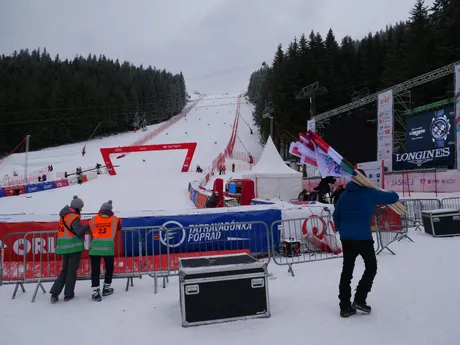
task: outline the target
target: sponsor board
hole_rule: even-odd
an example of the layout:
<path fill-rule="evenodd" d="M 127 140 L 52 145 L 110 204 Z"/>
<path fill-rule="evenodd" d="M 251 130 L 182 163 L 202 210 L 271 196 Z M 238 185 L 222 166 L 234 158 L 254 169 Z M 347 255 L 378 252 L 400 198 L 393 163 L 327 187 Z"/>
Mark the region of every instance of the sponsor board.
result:
<path fill-rule="evenodd" d="M 281 219 L 281 210 L 265 210 L 259 211 L 239 212 L 172 216 L 133 218 L 123 219 L 123 226 L 128 227 L 140 227 L 140 240 L 139 233 L 128 233 L 124 239 L 125 256 L 136 256 L 140 253 L 136 244 L 140 241 L 146 245 L 147 254 L 166 253 L 168 243 L 170 253 L 238 249 L 247 249 L 254 253 L 268 251 L 269 241 L 267 229 L 262 223 L 249 223 L 260 221 L 266 223 L 269 229 L 273 222 Z M 279 242 L 279 233 L 275 232 L 274 237 L 276 247 Z M 142 228 L 143 227 L 156 226 L 160 228 L 152 230 Z M 162 232 L 161 227 L 169 229 Z"/>

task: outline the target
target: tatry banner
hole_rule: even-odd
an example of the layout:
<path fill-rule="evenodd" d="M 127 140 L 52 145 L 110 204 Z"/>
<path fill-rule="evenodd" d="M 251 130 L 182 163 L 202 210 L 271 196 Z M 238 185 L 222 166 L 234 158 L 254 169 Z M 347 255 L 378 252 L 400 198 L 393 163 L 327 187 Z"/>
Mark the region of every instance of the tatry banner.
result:
<path fill-rule="evenodd" d="M 377 160 L 383 160 L 385 165 L 388 169 L 388 171 L 392 171 L 393 138 L 393 91 L 389 90 L 378 95 L 378 103 L 377 144 Z"/>
<path fill-rule="evenodd" d="M 456 152 L 457 169 L 459 169 L 460 171 L 460 163 L 459 165 L 460 159 L 460 114 L 460 65 L 455 65 L 455 119 L 456 131 L 457 135 L 456 138 L 456 146 L 457 154 Z"/>

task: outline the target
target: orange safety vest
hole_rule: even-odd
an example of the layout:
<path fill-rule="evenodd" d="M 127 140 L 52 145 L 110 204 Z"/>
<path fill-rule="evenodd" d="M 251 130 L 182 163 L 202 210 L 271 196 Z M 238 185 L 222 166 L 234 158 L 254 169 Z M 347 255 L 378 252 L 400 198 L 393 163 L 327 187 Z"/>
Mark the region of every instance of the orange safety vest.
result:
<path fill-rule="evenodd" d="M 108 217 L 104 217 L 98 214 L 90 221 L 90 227 L 92 234 L 92 240 L 90 250 L 88 254 L 98 256 L 114 256 L 115 238 L 120 219 L 115 216 Z"/>
<path fill-rule="evenodd" d="M 56 249 L 56 254 L 68 254 L 78 252 L 84 250 L 84 241 L 77 236 L 76 236 L 69 230 L 74 220 L 80 219 L 79 215 L 74 213 L 70 213 L 60 218 L 58 235 Z"/>

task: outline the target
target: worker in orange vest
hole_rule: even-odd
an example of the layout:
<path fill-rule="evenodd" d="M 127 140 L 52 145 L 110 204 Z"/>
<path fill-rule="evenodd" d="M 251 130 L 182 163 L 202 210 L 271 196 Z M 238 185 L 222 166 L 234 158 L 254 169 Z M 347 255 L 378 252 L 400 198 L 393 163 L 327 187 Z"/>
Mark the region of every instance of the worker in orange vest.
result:
<path fill-rule="evenodd" d="M 111 286 L 114 269 L 114 255 L 116 234 L 121 228 L 121 219 L 115 216 L 112 210 L 112 200 L 102 203 L 99 213 L 90 220 L 90 227 L 92 234 L 92 239 L 89 252 L 91 264 L 91 279 L 93 291 L 92 300 L 98 302 L 102 300 L 102 296 L 108 296 L 113 294 L 114 290 Z M 101 297 L 100 284 L 100 266 L 102 257 L 104 258 L 105 274 L 103 288 Z"/>
<path fill-rule="evenodd" d="M 77 278 L 77 271 L 79 267 L 81 255 L 84 249 L 84 237 L 86 233 L 90 232 L 89 225 L 81 223 L 80 214 L 84 206 L 83 201 L 78 196 L 74 196 L 69 206 L 65 206 L 60 212 L 59 231 L 57 236 L 56 254 L 62 255 L 62 269 L 58 277 L 54 283 L 50 291 L 51 295 L 51 303 L 56 303 L 60 294 L 65 286 L 64 297 L 64 301 L 68 301 L 74 298 L 74 290 Z"/>

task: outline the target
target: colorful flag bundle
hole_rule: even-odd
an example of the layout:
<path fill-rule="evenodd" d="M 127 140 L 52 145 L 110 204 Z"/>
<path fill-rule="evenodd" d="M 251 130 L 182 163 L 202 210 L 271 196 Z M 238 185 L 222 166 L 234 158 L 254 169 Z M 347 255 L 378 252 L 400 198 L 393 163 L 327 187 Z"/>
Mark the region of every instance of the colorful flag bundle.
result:
<path fill-rule="evenodd" d="M 320 173 L 323 178 L 328 176 L 341 177 L 350 180 L 354 173 L 352 168 L 350 169 L 344 164 L 338 164 L 324 149 L 324 145 L 319 145 L 307 135 L 299 132 L 299 141 L 291 143 L 289 153 L 300 158 L 302 164 L 309 165 L 319 169 Z M 341 157 L 338 153 L 336 157 Z"/>
<path fill-rule="evenodd" d="M 289 153 L 301 159 L 301 164 L 306 164 L 319 169 L 320 173 L 323 178 L 330 176 L 346 178 L 348 180 L 352 179 L 356 183 L 362 186 L 382 190 L 365 176 L 355 169 L 353 165 L 345 159 L 317 134 L 310 130 L 305 135 L 299 132 L 299 141 L 291 143 Z M 408 212 L 402 204 L 399 203 L 388 206 L 400 215 Z"/>

